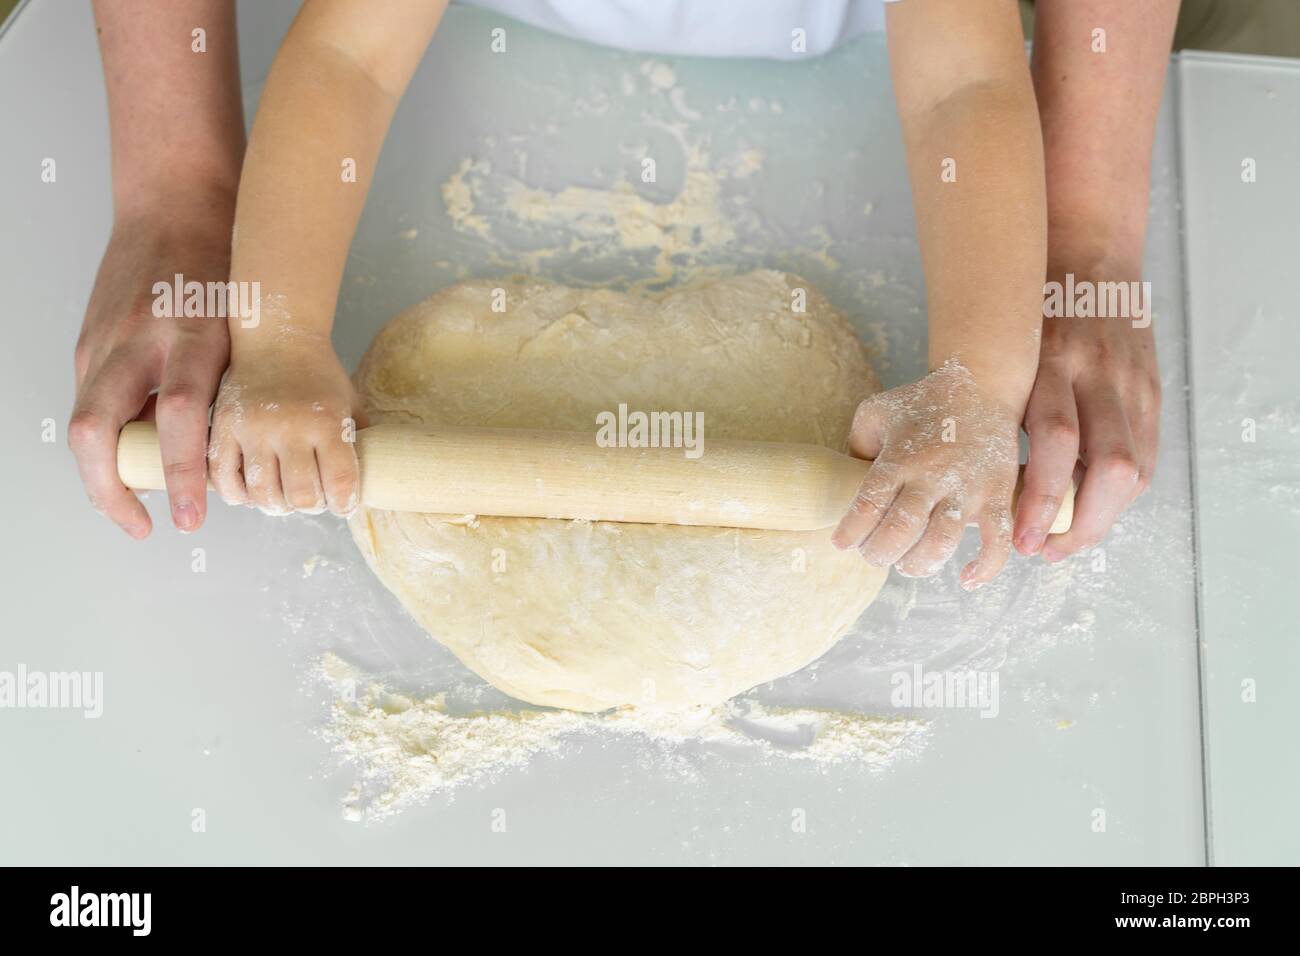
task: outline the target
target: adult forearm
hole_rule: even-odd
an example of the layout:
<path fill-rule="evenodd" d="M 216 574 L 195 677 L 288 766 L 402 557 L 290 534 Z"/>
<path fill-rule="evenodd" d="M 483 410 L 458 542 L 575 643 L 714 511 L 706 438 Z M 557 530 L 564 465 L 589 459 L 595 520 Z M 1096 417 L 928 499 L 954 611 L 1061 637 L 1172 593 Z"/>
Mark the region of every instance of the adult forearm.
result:
<path fill-rule="evenodd" d="M 1127 0 L 1038 0 L 1032 70 L 1042 124 L 1047 182 L 1049 233 L 1049 267 L 1056 272 L 1090 268 L 1130 270 L 1140 266 L 1146 228 L 1151 158 L 1157 117 L 1179 0 L 1152 0 L 1138 4 Z"/>
<path fill-rule="evenodd" d="M 115 215 L 120 221 L 140 213 L 170 213 L 199 217 L 207 210 L 225 219 L 221 228 L 228 229 L 243 156 L 244 137 L 234 0 L 169 0 L 145 3 L 122 0 L 93 0 L 108 97 Z"/>

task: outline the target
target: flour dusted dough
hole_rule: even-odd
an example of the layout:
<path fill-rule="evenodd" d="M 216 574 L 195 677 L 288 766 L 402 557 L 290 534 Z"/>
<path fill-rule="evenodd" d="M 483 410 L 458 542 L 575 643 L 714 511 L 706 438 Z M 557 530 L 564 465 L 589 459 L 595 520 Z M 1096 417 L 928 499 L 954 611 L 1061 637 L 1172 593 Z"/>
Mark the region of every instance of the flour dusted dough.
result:
<path fill-rule="evenodd" d="M 878 593 L 887 573 L 829 545 L 830 531 L 780 532 L 559 520 L 431 515 L 361 509 L 350 522 L 354 537 L 373 570 L 420 624 L 478 674 L 509 694 L 535 704 L 590 711 L 628 705 L 668 708 L 714 703 L 803 667 L 830 648 Z M 464 282 L 444 290 L 392 320 L 378 335 L 355 375 L 372 421 L 590 431 L 595 439 L 597 412 L 617 410 L 704 412 L 705 455 L 711 438 L 740 438 L 824 444 L 843 451 L 856 404 L 880 387 L 852 330 L 815 289 L 792 275 L 766 271 L 649 297 L 569 288 L 534 279 Z M 806 312 L 792 310 L 794 288 L 807 290 Z M 505 290 L 506 311 L 493 312 L 493 289 Z"/>

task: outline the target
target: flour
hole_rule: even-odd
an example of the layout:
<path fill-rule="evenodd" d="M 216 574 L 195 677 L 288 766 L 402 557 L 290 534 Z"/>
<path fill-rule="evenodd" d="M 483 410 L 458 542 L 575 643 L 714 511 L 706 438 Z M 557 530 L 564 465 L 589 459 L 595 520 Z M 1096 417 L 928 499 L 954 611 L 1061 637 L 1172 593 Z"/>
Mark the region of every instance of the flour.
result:
<path fill-rule="evenodd" d="M 457 229 L 474 233 L 486 239 L 490 237 L 489 227 L 485 219 L 475 212 L 475 203 L 472 174 L 478 176 L 485 174 L 490 168 L 486 162 L 472 160 L 466 157 L 460 164 L 457 170 L 441 187 L 441 193 L 446 211 Z"/>
<path fill-rule="evenodd" d="M 674 70 L 667 64 L 657 61 L 649 60 L 642 63 L 640 71 L 648 80 L 652 89 L 656 91 L 668 91 L 676 85 L 676 75 Z"/>
<path fill-rule="evenodd" d="M 445 211 L 456 229 L 496 244 L 498 240 L 487 221 L 506 222 L 541 245 L 531 251 L 519 253 L 530 272 L 539 272 L 544 261 L 563 253 L 596 257 L 615 252 L 651 255 L 655 282 L 672 281 L 679 266 L 697 261 L 736 242 L 736 228 L 722 201 L 722 185 L 729 177 L 750 177 L 761 167 L 762 155 L 752 150 L 742 153 L 733 164 L 715 168 L 703 149 L 688 146 L 683 186 L 670 202 L 662 203 L 649 199 L 624 176 L 605 188 L 570 186 L 554 191 L 531 186 L 515 176 L 496 172 L 490 160 L 465 158 L 441 188 Z"/>
<path fill-rule="evenodd" d="M 1220 396 L 1209 394 L 1203 400 L 1202 414 L 1206 432 L 1230 438 L 1227 444 L 1204 444 L 1199 451 L 1216 475 L 1218 487 L 1232 486 L 1239 489 L 1238 493 L 1205 495 L 1202 504 L 1205 509 L 1218 515 L 1239 515 L 1248 502 L 1253 503 L 1264 497 L 1275 506 L 1278 516 L 1300 516 L 1300 476 L 1296 467 L 1295 436 L 1300 435 L 1300 402 L 1273 405 L 1261 411 L 1255 401 L 1250 398 L 1254 384 L 1249 373 L 1244 372 L 1242 389 L 1231 406 Z M 1253 432 L 1249 441 L 1245 438 L 1247 422 Z"/>
<path fill-rule="evenodd" d="M 496 711 L 453 715 L 443 694 L 425 698 L 395 692 L 329 652 L 321 658 L 315 675 L 332 690 L 331 718 L 320 733 L 342 759 L 356 768 L 360 778 L 343 799 L 343 816 L 350 821 L 378 822 L 422 802 L 435 793 L 451 794 L 460 787 L 489 781 L 502 772 L 524 767 L 537 756 L 557 752 L 578 737 L 622 736 L 675 745 L 688 743 L 740 748 L 771 760 L 795 760 L 817 765 L 849 764 L 876 771 L 921 750 L 929 734 L 928 723 L 912 718 L 887 718 L 815 709 L 768 708 L 755 703 L 693 708 L 683 712 L 649 712 L 624 709 L 597 716 L 561 710 Z"/>

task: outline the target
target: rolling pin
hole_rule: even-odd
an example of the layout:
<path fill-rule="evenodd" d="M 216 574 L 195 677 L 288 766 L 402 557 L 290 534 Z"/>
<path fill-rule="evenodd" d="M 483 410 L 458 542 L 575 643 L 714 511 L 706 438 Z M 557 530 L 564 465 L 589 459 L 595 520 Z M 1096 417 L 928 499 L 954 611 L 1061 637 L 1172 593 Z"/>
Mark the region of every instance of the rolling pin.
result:
<path fill-rule="evenodd" d="M 707 440 L 700 458 L 687 458 L 683 448 L 630 448 L 598 446 L 592 432 L 380 424 L 359 430 L 356 439 L 363 505 L 377 509 L 431 513 L 552 518 L 800 531 L 833 527 L 847 511 L 871 463 L 817 445 L 717 439 Z M 152 422 L 131 422 L 120 432 L 117 456 L 118 473 L 124 485 L 139 490 L 166 488 L 156 430 Z M 1072 520 L 1074 491 L 1071 486 L 1052 528 L 1052 534 L 1067 531 Z"/>

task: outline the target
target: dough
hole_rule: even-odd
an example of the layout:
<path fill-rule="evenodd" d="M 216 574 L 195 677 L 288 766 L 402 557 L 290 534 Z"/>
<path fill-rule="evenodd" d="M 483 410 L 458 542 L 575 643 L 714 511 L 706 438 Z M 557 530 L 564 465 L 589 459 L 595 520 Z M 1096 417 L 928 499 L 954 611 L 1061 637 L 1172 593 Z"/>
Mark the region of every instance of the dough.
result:
<path fill-rule="evenodd" d="M 829 545 L 830 531 L 780 532 L 598 522 L 415 514 L 361 508 L 351 520 L 352 534 L 373 570 L 421 625 L 475 672 L 502 690 L 530 703 L 587 711 L 623 706 L 672 708 L 715 703 L 803 667 L 829 649 L 876 596 L 888 572 Z M 856 404 L 880 387 L 851 328 L 810 284 L 784 273 L 765 271 L 648 297 L 565 287 L 531 278 L 466 282 L 447 288 L 392 320 L 378 335 L 354 376 L 372 422 L 552 428 L 596 432 L 596 414 L 626 404 L 630 410 L 704 412 L 705 455 L 710 437 L 822 443 L 843 451 Z M 806 289 L 806 312 L 793 311 L 794 289 Z M 492 311 L 493 289 L 505 290 L 506 311 Z"/>

